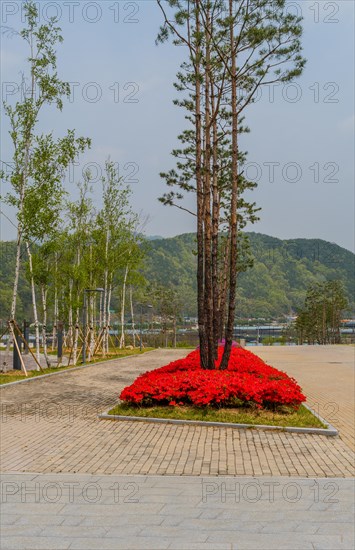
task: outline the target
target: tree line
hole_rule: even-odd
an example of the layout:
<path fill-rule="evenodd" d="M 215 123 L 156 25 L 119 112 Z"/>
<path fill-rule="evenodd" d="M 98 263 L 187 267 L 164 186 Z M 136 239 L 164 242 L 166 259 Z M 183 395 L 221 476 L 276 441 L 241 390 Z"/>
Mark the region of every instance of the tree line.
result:
<path fill-rule="evenodd" d="M 10 332 L 14 336 L 20 270 L 25 249 L 27 276 L 30 282 L 37 357 L 39 361 L 41 330 L 45 357 L 49 365 L 46 343 L 47 324 L 50 314 L 54 328 L 53 339 L 60 319 L 66 327 L 66 344 L 73 349 L 73 362 L 77 363 L 80 340 L 88 345 L 89 354 L 93 353 L 96 344 L 93 326 L 95 314 L 99 315 L 100 343 L 104 353 L 108 351 L 112 292 L 121 284 L 121 318 L 124 314 L 127 288 L 138 276 L 137 271 L 142 255 L 139 217 L 133 213 L 130 204 L 130 190 L 120 179 L 112 162 L 107 159 L 105 174 L 101 181 L 102 207 L 95 207 L 91 195 L 90 173 L 83 174 L 83 180 L 78 183 L 78 201 L 70 200 L 64 186 L 65 171 L 91 144 L 90 138 L 76 136 L 75 130 L 70 130 L 62 137 L 56 138 L 52 133 L 43 133 L 39 130 L 46 109 L 51 108 L 62 110 L 64 98 L 70 95 L 70 85 L 58 77 L 56 47 L 64 40 L 54 17 L 44 24 L 39 23 L 37 4 L 31 0 L 24 3 L 25 28 L 18 33 L 28 47 L 27 73 L 23 72 L 24 96 L 13 105 L 5 103 L 4 107 L 10 126 L 9 132 L 13 148 L 13 159 L 11 170 L 1 171 L 2 179 L 8 183 L 11 190 L 3 200 L 16 209 L 17 229 L 15 269 L 9 318 Z M 100 288 L 100 306 L 96 308 L 97 298 L 95 292 L 88 292 L 88 305 L 83 323 L 90 327 L 88 336 L 82 334 L 80 314 L 85 298 L 85 289 L 93 290 Z"/>
<path fill-rule="evenodd" d="M 318 344 L 341 344 L 341 339 L 340 328 L 343 310 L 347 308 L 348 304 L 345 294 L 343 285 L 339 280 L 318 283 L 313 285 L 308 289 L 307 294 L 303 308 L 299 311 L 296 322 L 296 327 L 299 343 Z"/>

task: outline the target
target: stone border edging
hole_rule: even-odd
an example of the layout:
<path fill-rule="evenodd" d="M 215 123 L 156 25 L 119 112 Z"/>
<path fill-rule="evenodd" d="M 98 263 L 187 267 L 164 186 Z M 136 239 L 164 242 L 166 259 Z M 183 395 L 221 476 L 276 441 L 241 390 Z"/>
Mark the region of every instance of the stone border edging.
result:
<path fill-rule="evenodd" d="M 338 430 L 308 406 L 304 405 L 315 416 L 329 428 L 312 428 L 290 427 L 263 425 L 244 424 L 221 422 L 213 422 L 193 420 L 170 419 L 166 418 L 146 417 L 127 416 L 119 415 L 110 415 L 108 410 L 100 414 L 99 413 L 98 418 L 106 420 L 117 421 L 149 422 L 154 423 L 185 425 L 193 425 L 209 427 L 225 427 L 237 429 L 247 429 L 274 430 L 304 434 L 312 434 L 330 436 L 335 436 L 339 435 Z"/>
<path fill-rule="evenodd" d="M 141 354 L 130 354 L 128 355 L 94 363 L 91 363 L 77 367 L 65 368 L 61 371 L 47 374 L 40 375 L 2 384 L 0 384 L 0 389 L 18 384 L 27 383 L 32 381 L 39 380 L 53 376 L 66 374 L 75 371 L 108 363 L 113 361 L 126 359 L 130 357 L 137 357 L 151 353 L 156 351 L 160 348 L 155 348 L 157 349 L 150 350 Z"/>
<path fill-rule="evenodd" d="M 328 427 L 326 431 L 329 432 L 335 432 L 330 434 L 331 435 L 339 435 L 339 430 L 315 411 L 308 405 L 305 403 L 302 405 L 306 408 L 317 418 Z"/>

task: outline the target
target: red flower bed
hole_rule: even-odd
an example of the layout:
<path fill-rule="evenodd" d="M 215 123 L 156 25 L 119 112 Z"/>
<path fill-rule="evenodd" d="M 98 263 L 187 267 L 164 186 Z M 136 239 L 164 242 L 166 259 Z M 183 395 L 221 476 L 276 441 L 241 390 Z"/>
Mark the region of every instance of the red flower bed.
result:
<path fill-rule="evenodd" d="M 268 365 L 253 353 L 241 348 L 232 348 L 230 361 L 227 370 L 218 370 L 224 348 L 220 346 L 215 370 L 201 370 L 199 359 L 199 349 L 195 350 L 184 358 L 173 362 L 163 367 L 145 373 L 138 377 L 131 386 L 125 388 L 120 395 L 120 400 L 137 405 L 180 405 L 211 406 L 226 407 L 231 406 L 253 404 L 260 408 L 288 405 L 296 408 L 306 399 L 296 381 L 285 373 L 278 370 Z"/>

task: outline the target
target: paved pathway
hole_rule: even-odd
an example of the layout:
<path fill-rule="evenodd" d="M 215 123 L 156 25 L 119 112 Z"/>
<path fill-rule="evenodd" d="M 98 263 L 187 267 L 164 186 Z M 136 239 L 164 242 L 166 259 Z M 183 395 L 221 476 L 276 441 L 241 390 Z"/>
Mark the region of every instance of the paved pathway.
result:
<path fill-rule="evenodd" d="M 353 453 L 342 438 L 226 428 L 166 425 L 98 420 L 97 414 L 114 404 L 120 389 L 132 381 L 138 373 L 187 354 L 185 350 L 159 350 L 145 355 L 132 357 L 44 379 L 2 388 L 1 469 L 6 472 L 54 472 L 104 474 L 220 475 L 261 475 L 315 477 L 351 477 L 353 473 Z M 332 386 L 330 380 L 328 385 L 331 396 Z"/>
<path fill-rule="evenodd" d="M 201 427 L 156 425 L 141 423 L 99 421 L 95 415 L 115 403 L 120 389 L 132 381 L 138 373 L 184 355 L 185 351 L 161 351 L 121 360 L 2 389 L 1 458 L 1 496 L 2 505 L 0 546 L 2 550 L 74 549 L 157 550 L 161 549 L 190 550 L 298 550 L 350 550 L 354 549 L 352 457 L 347 405 L 340 403 L 334 423 L 344 428 L 344 439 L 305 435 Z M 316 382 L 312 380 L 313 350 L 308 347 L 309 354 L 298 348 L 302 365 L 294 355 L 297 350 L 260 349 L 256 351 L 272 364 L 298 376 L 306 391 L 324 408 L 336 384 L 339 398 L 346 393 L 351 380 L 345 370 L 349 357 L 346 350 L 340 352 L 345 369 L 337 363 L 315 374 Z M 325 365 L 333 350 L 318 350 Z"/>
<path fill-rule="evenodd" d="M 251 350 L 268 363 L 286 372 L 297 380 L 304 390 L 309 404 L 323 417 L 339 429 L 342 439 L 351 449 L 355 451 L 355 401 L 354 397 L 355 389 L 355 347 L 351 346 L 341 345 L 337 346 L 314 346 L 256 347 Z"/>
<path fill-rule="evenodd" d="M 1 550 L 35 549 L 126 550 L 144 549 L 207 550 L 247 549 L 280 550 L 314 549 L 323 550 L 350 550 L 354 549 L 353 526 L 353 485 L 349 479 L 319 479 L 261 478 L 117 476 L 7 474 L 2 476 Z"/>

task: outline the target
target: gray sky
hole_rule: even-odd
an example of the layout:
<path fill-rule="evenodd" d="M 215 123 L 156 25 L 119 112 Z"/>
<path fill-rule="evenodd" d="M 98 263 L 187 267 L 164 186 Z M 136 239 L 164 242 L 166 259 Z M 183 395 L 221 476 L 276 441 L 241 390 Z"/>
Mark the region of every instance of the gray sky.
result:
<path fill-rule="evenodd" d="M 177 143 L 176 137 L 184 127 L 184 112 L 171 104 L 176 94 L 172 84 L 185 50 L 169 44 L 155 46 L 155 39 L 162 17 L 154 0 L 101 2 L 75 1 L 40 2 L 42 21 L 55 14 L 59 15 L 64 41 L 58 51 L 60 77 L 72 83 L 72 99 L 66 102 L 61 115 L 52 108 L 42 112 L 41 129 L 59 136 L 69 128 L 76 128 L 78 135 L 92 137 L 92 148 L 68 175 L 66 187 L 75 196 L 74 182 L 80 179 L 83 169 L 90 167 L 93 174 L 100 175 L 107 157 L 119 165 L 121 174 L 133 189 L 133 208 L 149 217 L 145 233 L 152 235 L 170 236 L 195 230 L 194 219 L 180 211 L 163 206 L 156 200 L 165 190 L 164 182 L 159 177 L 159 172 L 174 166 L 170 152 Z M 353 250 L 354 182 L 354 4 L 352 0 L 289 2 L 289 10 L 304 15 L 304 54 L 308 61 L 305 72 L 296 84 L 264 89 L 261 98 L 247 111 L 247 122 L 252 132 L 243 139 L 242 147 L 249 152 L 247 174 L 250 179 L 258 179 L 259 186 L 252 197 L 262 209 L 260 222 L 246 229 L 284 238 L 323 238 Z M 4 34 L 2 38 L 1 53 L 2 100 L 15 101 L 19 96 L 15 86 L 25 65 L 26 51 L 22 39 Z M 1 5 L 1 25 L 21 29 L 21 2 L 3 1 Z M 11 162 L 11 149 L 6 121 L 1 117 L 1 160 Z M 1 239 L 15 238 L 15 228 L 2 215 L 1 220 Z M 6 206 L 5 213 L 15 222 L 14 214 Z"/>

